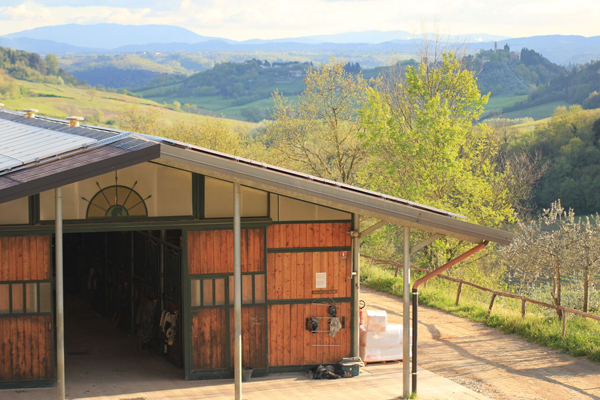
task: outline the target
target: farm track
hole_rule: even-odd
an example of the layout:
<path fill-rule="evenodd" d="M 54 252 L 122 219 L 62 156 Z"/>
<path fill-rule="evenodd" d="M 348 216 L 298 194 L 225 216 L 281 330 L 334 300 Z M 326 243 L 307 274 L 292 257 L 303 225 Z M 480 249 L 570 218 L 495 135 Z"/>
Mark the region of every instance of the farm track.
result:
<path fill-rule="evenodd" d="M 494 399 L 521 400 L 544 399 L 600 399 L 600 366 L 587 360 L 570 356 L 561 352 L 529 342 L 515 335 L 508 335 L 497 329 L 488 327 L 429 307 L 421 306 L 419 316 L 419 366 Z M 365 288 L 361 288 L 361 298 L 367 302 L 367 308 L 388 310 L 388 322 L 401 323 L 402 299 Z"/>

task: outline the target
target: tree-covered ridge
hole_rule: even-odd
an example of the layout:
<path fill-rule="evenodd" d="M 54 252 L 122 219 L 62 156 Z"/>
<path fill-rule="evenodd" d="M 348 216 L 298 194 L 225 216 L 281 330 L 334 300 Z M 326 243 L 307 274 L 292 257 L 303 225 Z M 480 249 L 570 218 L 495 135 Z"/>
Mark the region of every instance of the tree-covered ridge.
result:
<path fill-rule="evenodd" d="M 569 110 L 564 107 L 558 108 L 554 115 L 548 122 L 537 127 L 523 145 L 517 140 L 512 140 L 512 145 L 522 150 L 524 146 L 530 154 L 540 154 L 547 169 L 533 193 L 533 202 L 537 209 L 545 208 L 554 201 L 561 198 L 563 205 L 567 208 L 574 208 L 580 214 L 590 214 L 600 211 L 600 110 L 584 110 L 579 106 L 571 106 Z"/>
<path fill-rule="evenodd" d="M 556 102 L 565 102 L 569 104 L 577 104 L 582 105 L 584 109 L 591 109 L 600 108 L 600 96 L 598 93 L 600 90 L 600 61 L 596 61 L 582 65 L 575 66 L 568 72 L 563 73 L 551 79 L 548 83 L 539 85 L 531 90 L 526 100 L 504 109 L 505 113 L 526 108 L 533 107 Z"/>
<path fill-rule="evenodd" d="M 600 88 L 600 61 L 596 61 L 579 66 L 574 66 L 570 73 L 562 75 L 550 81 L 548 85 L 541 86 L 531 92 L 528 98 L 528 103 L 535 104 L 539 104 L 559 100 L 564 100 L 571 104 L 580 104 L 589 109 L 600 107 L 600 97 L 596 95 Z"/>
<path fill-rule="evenodd" d="M 311 63 L 289 62 L 272 62 L 253 59 L 241 63 L 227 62 L 216 64 L 212 69 L 195 74 L 184 80 L 177 92 L 183 96 L 206 95 L 219 95 L 228 98 L 236 98 L 250 96 L 260 98 L 267 98 L 271 96 L 274 85 L 295 82 L 302 84 L 302 78 Z"/>
<path fill-rule="evenodd" d="M 5 70 L 8 75 L 14 78 L 27 80 L 54 83 L 77 83 L 76 79 L 59 66 L 58 58 L 54 55 L 48 54 L 44 59 L 38 54 L 2 47 L 0 47 L 0 69 Z"/>
<path fill-rule="evenodd" d="M 466 67 L 476 72 L 478 87 L 484 93 L 492 92 L 494 94 L 498 94 L 510 92 L 522 92 L 527 93 L 532 87 L 545 84 L 566 72 L 564 68 L 551 62 L 540 54 L 532 50 L 524 48 L 519 52 L 512 52 L 507 44 L 504 48 L 495 50 L 482 50 L 476 54 L 465 57 Z"/>

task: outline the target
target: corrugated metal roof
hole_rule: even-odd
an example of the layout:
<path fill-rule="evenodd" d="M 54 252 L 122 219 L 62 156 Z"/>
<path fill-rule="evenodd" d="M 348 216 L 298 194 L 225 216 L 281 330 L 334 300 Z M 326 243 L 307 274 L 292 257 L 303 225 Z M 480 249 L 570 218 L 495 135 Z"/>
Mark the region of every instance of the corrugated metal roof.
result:
<path fill-rule="evenodd" d="M 28 164 L 38 162 L 47 158 L 70 152 L 97 143 L 96 139 L 38 127 L 34 126 L 30 126 L 0 118 L 0 173 Z"/>

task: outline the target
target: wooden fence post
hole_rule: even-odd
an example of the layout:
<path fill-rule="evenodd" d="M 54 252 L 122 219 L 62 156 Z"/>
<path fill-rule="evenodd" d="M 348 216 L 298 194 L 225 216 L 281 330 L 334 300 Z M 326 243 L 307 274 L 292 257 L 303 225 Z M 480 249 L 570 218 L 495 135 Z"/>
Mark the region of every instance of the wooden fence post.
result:
<path fill-rule="evenodd" d="M 566 316 L 567 314 L 563 308 L 562 319 L 562 338 L 564 339 L 566 332 Z"/>
<path fill-rule="evenodd" d="M 525 317 L 526 309 L 526 303 L 525 299 L 521 299 L 521 314 L 523 319 Z"/>
<path fill-rule="evenodd" d="M 494 303 L 496 297 L 496 293 L 492 293 L 494 294 L 492 295 L 489 307 L 486 318 L 489 318 L 490 314 L 491 314 Z"/>
<path fill-rule="evenodd" d="M 395 276 L 396 277 L 398 276 L 398 272 L 401 265 L 398 263 L 396 263 Z"/>
<path fill-rule="evenodd" d="M 456 300 L 455 305 L 458 306 L 459 304 L 460 299 L 462 291 L 463 282 L 461 281 L 458 286 Z"/>

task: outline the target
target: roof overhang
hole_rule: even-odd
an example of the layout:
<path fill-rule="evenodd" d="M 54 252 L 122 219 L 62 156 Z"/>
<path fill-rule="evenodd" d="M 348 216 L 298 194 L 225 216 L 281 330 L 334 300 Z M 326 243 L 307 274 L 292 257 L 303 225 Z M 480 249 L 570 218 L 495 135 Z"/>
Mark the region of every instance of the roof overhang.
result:
<path fill-rule="evenodd" d="M 304 179 L 261 167 L 239 162 L 213 154 L 173 146 L 161 143 L 161 151 L 160 163 L 186 169 L 200 174 L 231 181 L 276 193 L 366 216 L 382 219 L 394 223 L 475 243 L 490 241 L 502 244 L 509 244 L 512 240 L 512 234 L 504 231 L 466 222 L 446 215 L 387 200 L 383 195 L 379 197 L 359 192 L 328 185 L 309 179 Z"/>
<path fill-rule="evenodd" d="M 0 204 L 6 202 L 29 196 L 86 179 L 155 159 L 160 156 L 160 145 L 156 144 L 134 151 L 128 151 L 120 148 L 109 146 L 100 147 L 89 151 L 77 154 L 31 168 L 24 169 L 0 176 Z"/>

